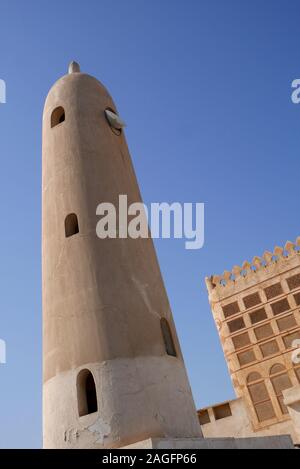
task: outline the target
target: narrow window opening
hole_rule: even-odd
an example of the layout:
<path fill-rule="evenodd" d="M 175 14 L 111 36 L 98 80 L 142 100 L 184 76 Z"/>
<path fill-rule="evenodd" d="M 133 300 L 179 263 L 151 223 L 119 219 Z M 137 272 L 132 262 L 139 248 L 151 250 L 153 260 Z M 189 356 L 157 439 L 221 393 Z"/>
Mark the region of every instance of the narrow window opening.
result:
<path fill-rule="evenodd" d="M 58 107 L 52 112 L 51 119 L 51 128 L 52 128 L 65 121 L 65 112 L 63 107 Z"/>
<path fill-rule="evenodd" d="M 68 215 L 65 220 L 65 235 L 67 238 L 79 233 L 79 227 L 77 215 L 73 213 Z"/>
<path fill-rule="evenodd" d="M 198 411 L 198 416 L 200 423 L 200 425 L 205 425 L 211 422 L 209 414 L 207 409 L 203 409 L 203 410 Z"/>
<path fill-rule="evenodd" d="M 98 411 L 97 398 L 95 382 L 92 374 L 89 370 L 85 369 L 86 370 L 81 370 L 77 378 L 77 388 L 78 410 L 80 417 L 86 415 L 94 413 Z"/>
<path fill-rule="evenodd" d="M 161 328 L 164 342 L 165 346 L 166 353 L 171 356 L 177 357 L 177 355 L 176 350 L 171 331 L 168 321 L 164 318 L 162 318 L 161 321 Z"/>
<path fill-rule="evenodd" d="M 219 420 L 232 416 L 232 413 L 231 408 L 229 403 L 227 403 L 215 407 L 214 406 L 213 411 L 215 418 L 215 420 Z"/>

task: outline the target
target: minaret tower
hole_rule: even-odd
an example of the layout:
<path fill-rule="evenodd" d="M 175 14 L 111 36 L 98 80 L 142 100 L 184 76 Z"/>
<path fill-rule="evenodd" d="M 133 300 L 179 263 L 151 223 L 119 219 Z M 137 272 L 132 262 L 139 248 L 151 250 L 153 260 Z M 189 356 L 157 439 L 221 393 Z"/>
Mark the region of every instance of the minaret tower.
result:
<path fill-rule="evenodd" d="M 118 208 L 119 195 L 127 194 L 129 204 L 142 201 L 121 123 L 114 103 L 104 86 L 91 76 L 80 72 L 79 64 L 72 62 L 67 75 L 62 77 L 52 88 L 46 100 L 43 117 L 43 170 L 42 193 L 43 201 L 42 232 L 43 282 L 43 426 L 45 448 L 107 448 L 120 447 L 152 437 L 200 437 L 201 432 L 168 300 L 151 238 L 147 239 L 98 239 L 96 232 L 97 221 L 96 208 L 102 202 L 111 202 Z"/>

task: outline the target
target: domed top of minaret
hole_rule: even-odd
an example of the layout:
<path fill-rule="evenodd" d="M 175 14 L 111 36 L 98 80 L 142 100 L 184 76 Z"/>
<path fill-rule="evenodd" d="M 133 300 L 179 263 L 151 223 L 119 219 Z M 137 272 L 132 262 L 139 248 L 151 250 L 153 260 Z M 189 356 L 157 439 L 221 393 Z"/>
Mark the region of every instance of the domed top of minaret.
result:
<path fill-rule="evenodd" d="M 72 61 L 69 65 L 68 72 L 70 74 L 75 73 L 79 73 L 81 72 L 80 67 L 80 66 L 76 61 Z"/>
<path fill-rule="evenodd" d="M 62 107 L 66 110 L 69 104 L 72 109 L 74 105 L 75 96 L 86 97 L 83 99 L 87 100 L 87 96 L 90 96 L 90 101 L 86 101 L 87 111 L 88 111 L 94 106 L 90 103 L 95 100 L 95 96 L 99 96 L 97 97 L 106 101 L 101 104 L 98 102 L 97 106 L 104 110 L 109 108 L 115 112 L 116 107 L 108 91 L 101 82 L 91 75 L 82 72 L 79 63 L 73 60 L 69 65 L 67 73 L 59 78 L 53 85 L 48 93 L 44 107 L 44 118 L 49 120 L 51 114 L 56 107 Z"/>

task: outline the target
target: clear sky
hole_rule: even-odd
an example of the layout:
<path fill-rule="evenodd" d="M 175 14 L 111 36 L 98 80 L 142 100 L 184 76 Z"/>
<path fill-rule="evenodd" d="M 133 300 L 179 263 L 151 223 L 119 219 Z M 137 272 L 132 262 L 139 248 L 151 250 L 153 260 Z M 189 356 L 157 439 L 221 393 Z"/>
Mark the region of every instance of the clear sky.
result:
<path fill-rule="evenodd" d="M 0 365 L 0 447 L 41 447 L 41 441 L 41 153 L 41 117 L 44 100 L 51 85 L 66 72 L 68 63 L 73 59 L 79 61 L 83 70 L 99 78 L 109 89 L 127 126 L 126 135 L 145 202 L 206 202 L 206 237 L 204 249 L 197 251 L 186 251 L 182 240 L 159 240 L 156 245 L 162 271 L 171 303 L 197 407 L 233 398 L 234 394 L 210 311 L 204 281 L 206 275 L 221 273 L 290 239 L 294 241 L 300 233 L 298 216 L 300 163 L 299 159 L 300 107 L 291 103 L 291 81 L 300 77 L 300 2 L 291 0 L 150 0 L 38 0 L 0 0 L 0 77 L 7 83 L 7 104 L 0 106 L 0 207 L 1 213 L 0 248 L 0 337 L 7 341 L 7 365 Z"/>

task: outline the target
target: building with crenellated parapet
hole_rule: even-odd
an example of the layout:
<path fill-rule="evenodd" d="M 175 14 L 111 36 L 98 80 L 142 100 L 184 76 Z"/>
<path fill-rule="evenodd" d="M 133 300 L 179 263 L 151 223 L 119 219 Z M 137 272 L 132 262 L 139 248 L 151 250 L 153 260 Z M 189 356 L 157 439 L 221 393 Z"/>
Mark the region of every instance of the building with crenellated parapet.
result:
<path fill-rule="evenodd" d="M 215 275 L 205 280 L 209 295 L 209 300 L 237 398 L 236 400 L 224 403 L 200 410 L 199 415 L 201 425 L 205 437 L 258 436 L 290 434 L 295 444 L 300 445 L 300 361 L 295 359 L 295 348 L 300 347 L 300 236 L 295 243 L 287 242 L 284 248 L 276 247 L 273 252 L 265 252 L 262 257 L 255 257 L 252 262 L 244 262 L 242 267 L 235 266 L 231 271 L 225 271 L 221 276 Z"/>

